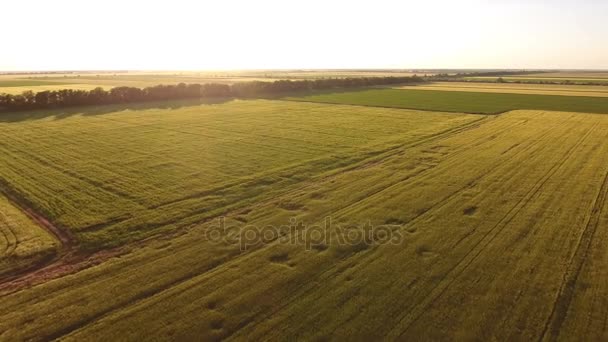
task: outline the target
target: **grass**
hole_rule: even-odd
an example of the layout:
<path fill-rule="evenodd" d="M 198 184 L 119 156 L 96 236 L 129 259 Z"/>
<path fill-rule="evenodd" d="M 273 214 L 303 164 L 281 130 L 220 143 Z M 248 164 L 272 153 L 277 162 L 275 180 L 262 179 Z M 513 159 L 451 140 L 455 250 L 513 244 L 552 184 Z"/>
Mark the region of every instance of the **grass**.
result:
<path fill-rule="evenodd" d="M 328 149 L 344 163 L 327 162 L 327 172 L 292 173 L 288 183 L 265 182 L 264 197 L 227 213 L 221 243 L 206 234 L 219 224 L 216 219 L 193 226 L 179 236 L 155 240 L 100 265 L 22 291 L 3 294 L 0 312 L 0 340 L 134 340 L 143 338 L 180 340 L 257 339 L 362 339 L 368 337 L 409 340 L 532 340 L 551 339 L 602 340 L 605 333 L 604 298 L 608 297 L 606 262 L 608 171 L 608 115 L 523 110 L 496 116 L 463 115 L 376 108 L 265 101 L 254 101 L 162 111 L 142 111 L 9 123 L 1 127 L 3 135 L 12 134 L 19 149 L 33 143 L 48 163 L 121 187 L 140 200 L 155 201 L 155 196 L 137 197 L 138 181 L 159 185 L 159 200 L 213 183 L 211 167 L 223 161 L 224 177 L 256 174 L 256 168 L 268 172 L 281 161 L 310 164 L 316 149 Z M 309 225 L 319 225 L 332 237 L 322 246 L 308 249 L 302 244 L 268 240 L 241 250 L 235 236 L 247 227 L 283 226 L 293 217 Z M 367 223 L 386 227 L 402 237 L 398 243 L 340 243 L 348 226 L 353 231 Z M 70 189 L 85 186 L 78 194 L 87 194 L 89 187 L 68 177 L 53 183 L 35 180 L 58 175 L 40 162 L 37 167 L 20 170 L 39 188 L 71 183 L 60 192 L 70 202 Z M 179 163 L 200 170 L 200 184 L 183 175 Z M 36 159 L 23 151 L 13 151 L 11 165 Z M 119 170 L 132 164 L 122 173 L 114 172 L 115 182 L 104 179 L 104 170 Z M 92 198 L 79 203 L 81 210 L 99 206 Z M 20 186 L 27 184 L 15 174 L 3 176 Z M 263 179 L 287 178 L 278 170 Z M 222 137 L 237 144 L 223 150 Z M 167 172 L 161 164 L 171 161 L 175 164 Z M 263 148 L 255 142 L 263 142 L 278 149 Z M 369 141 L 356 143 L 356 137 L 367 137 Z M 49 198 L 31 194 L 37 202 Z M 349 156 L 350 145 L 359 158 Z M 203 201 L 186 210 L 199 209 Z"/>
<path fill-rule="evenodd" d="M 375 89 L 369 90 L 338 92 L 331 92 L 292 97 L 288 97 L 289 100 L 328 103 L 403 108 L 436 111 L 495 114 L 518 109 L 545 110 L 556 111 L 597 113 L 608 114 L 608 98 L 594 97 L 517 94 L 475 92 L 467 91 L 443 91 L 403 89 Z"/>
<path fill-rule="evenodd" d="M 164 103 L 165 108 L 157 108 L 155 104 L 135 106 L 125 110 L 121 106 L 79 109 L 47 116 L 45 112 L 2 116 L 6 122 L 0 124 L 0 178 L 25 202 L 59 226 L 74 232 L 82 248 L 96 249 L 119 245 L 196 223 L 232 209 L 244 206 L 275 193 L 283 188 L 381 152 L 405 141 L 417 140 L 481 118 L 468 115 L 414 113 L 390 110 L 279 101 L 256 100 L 252 101 L 233 101 L 221 104 L 198 104 L 194 101 Z"/>
<path fill-rule="evenodd" d="M 35 223 L 24 213 L 19 209 L 13 206 L 5 196 L 0 193 L 0 280 L 3 277 L 16 270 L 26 268 L 46 258 L 52 257 L 55 253 L 59 243 L 48 233 Z"/>

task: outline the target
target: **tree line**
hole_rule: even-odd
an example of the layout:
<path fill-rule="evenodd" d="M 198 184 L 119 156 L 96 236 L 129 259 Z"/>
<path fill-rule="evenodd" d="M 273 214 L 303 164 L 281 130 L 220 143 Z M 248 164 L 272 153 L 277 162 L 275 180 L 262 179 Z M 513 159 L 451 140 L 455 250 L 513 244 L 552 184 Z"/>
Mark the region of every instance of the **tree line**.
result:
<path fill-rule="evenodd" d="M 130 87 L 117 87 L 107 90 L 99 87 L 89 91 L 85 90 L 69 89 L 36 92 L 26 91 L 19 95 L 7 94 L 0 94 L 0 111 L 14 111 L 40 109 L 52 109 L 79 106 L 128 103 L 139 102 L 172 100 L 192 98 L 222 98 L 267 96 L 292 92 L 323 90 L 335 88 L 350 88 L 407 83 L 423 82 L 422 78 L 416 76 L 406 77 L 389 77 L 336 78 L 309 80 L 280 80 L 272 82 L 265 82 L 259 81 L 236 83 L 231 85 L 214 83 L 204 84 L 195 84 L 159 85 L 144 88 Z"/>

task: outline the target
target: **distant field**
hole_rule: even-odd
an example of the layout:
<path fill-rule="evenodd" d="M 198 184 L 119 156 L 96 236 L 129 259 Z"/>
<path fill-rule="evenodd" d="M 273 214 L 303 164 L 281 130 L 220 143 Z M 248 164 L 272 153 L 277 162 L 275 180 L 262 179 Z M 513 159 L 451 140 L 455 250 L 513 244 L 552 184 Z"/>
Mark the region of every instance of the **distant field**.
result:
<path fill-rule="evenodd" d="M 604 87 L 577 85 L 558 85 L 536 84 L 502 83 L 487 83 L 465 82 L 433 82 L 423 84 L 407 86 L 399 86 L 394 88 L 399 89 L 428 90 L 453 91 L 465 91 L 476 92 L 499 93 L 527 94 L 544 95 L 579 96 L 598 97 L 608 97 L 608 87 Z"/>
<path fill-rule="evenodd" d="M 570 78 L 584 78 L 582 79 L 591 78 L 604 78 L 608 79 L 608 71 L 561 71 L 557 72 L 549 72 L 534 74 L 529 74 L 525 76 L 532 77 L 538 76 L 543 77 L 547 77 Z"/>
<path fill-rule="evenodd" d="M 481 118 L 477 116 L 445 114 L 409 113 L 405 115 L 398 109 L 392 110 L 278 101 L 256 100 L 201 105 L 196 102 L 177 102 L 136 106 L 129 110 L 112 107 L 76 109 L 67 112 L 0 115 L 0 178 L 36 209 L 58 225 L 74 232 L 81 243 L 89 248 L 116 245 L 191 224 L 247 204 L 282 188 L 338 167 L 343 166 L 407 141 L 415 141 Z"/>
<path fill-rule="evenodd" d="M 563 96 L 520 94 L 490 93 L 484 92 L 396 89 L 375 89 L 369 90 L 323 93 L 287 98 L 296 101 L 358 105 L 418 109 L 423 110 L 494 114 L 517 109 L 531 109 L 561 111 L 597 113 L 608 114 L 608 98 L 597 97 Z"/>
<path fill-rule="evenodd" d="M 20 291 L 2 293 L 0 311 L 0 340 L 209 340 L 228 339 L 311 340 L 380 338 L 403 340 L 605 340 L 608 287 L 606 244 L 608 240 L 608 115 L 521 110 L 494 116 L 421 112 L 407 110 L 273 101 L 239 101 L 222 104 L 165 109 L 142 109 L 42 118 L 0 123 L 3 178 L 55 220 L 68 224 L 83 237 L 125 238 L 120 232 L 146 232 L 161 220 L 197 223 L 178 235 L 163 236 L 97 266 Z M 241 250 L 237 237 L 251 227 L 285 227 L 294 218 L 306 224 L 306 230 L 327 231 L 329 238 L 307 249 L 304 243 L 288 243 L 278 239 L 258 240 Z M 367 225 L 385 228 L 400 239 L 385 244 L 377 234 L 369 242 L 341 243 L 347 234 L 364 232 Z M 218 230 L 220 219 L 200 220 L 220 213 L 218 207 L 234 208 L 225 213 L 225 229 Z M 140 222 L 131 227 L 112 222 L 114 216 Z M 81 225 L 106 221 L 105 225 L 85 228 Z M 297 233 L 284 228 L 279 231 L 289 237 Z"/>
<path fill-rule="evenodd" d="M 3 93 L 15 95 L 21 94 L 25 91 L 41 92 L 42 91 L 57 91 L 65 89 L 84 90 L 91 90 L 95 88 L 100 86 L 107 89 L 112 88 L 112 87 L 98 85 L 92 84 L 83 84 L 73 83 L 59 84 L 55 83 L 54 85 L 44 85 L 20 86 L 6 87 L 0 88 L 0 93 Z"/>
<path fill-rule="evenodd" d="M 36 262 L 54 255 L 58 246 L 58 242 L 49 234 L 18 208 L 14 207 L 2 193 L 0 193 L 0 280 L 11 271 L 30 266 Z"/>
<path fill-rule="evenodd" d="M 0 76 L 0 93 L 17 94 L 30 90 L 36 92 L 50 90 L 73 89 L 89 90 L 99 87 L 110 89 L 114 87 L 123 86 L 140 87 L 140 88 L 164 84 L 193 83 L 215 83 L 230 84 L 238 82 L 253 81 L 257 80 L 262 81 L 272 81 L 277 80 L 272 78 L 234 77 L 207 77 L 164 75 L 103 75 L 87 75 L 79 76 L 71 75 L 59 76 L 55 75 L 45 76 L 36 76 L 31 79 L 24 79 L 22 78 L 2 81 L 4 77 Z"/>
<path fill-rule="evenodd" d="M 0 76 L 0 89 L 6 88 L 21 87 L 34 87 L 52 85 L 65 85 L 70 83 L 51 81 L 47 80 L 21 79 L 4 79 Z"/>
<path fill-rule="evenodd" d="M 0 75 L 0 93 L 19 94 L 26 90 L 38 91 L 67 89 L 78 89 L 89 90 L 99 86 L 108 89 L 119 86 L 146 87 L 161 84 L 196 83 L 214 83 L 231 84 L 239 82 L 256 81 L 273 81 L 281 79 L 308 79 L 329 78 L 391 76 L 401 77 L 406 76 L 411 76 L 415 74 L 410 72 L 364 71 L 326 71 L 322 70 L 314 71 L 241 71 L 169 72 L 91 73 L 40 74 L 8 75 Z"/>
<path fill-rule="evenodd" d="M 560 82 L 569 81 L 572 83 L 587 83 L 591 82 L 596 83 L 608 84 L 608 78 L 598 77 L 562 77 L 558 76 L 552 77 L 544 76 L 544 74 L 539 74 L 539 76 L 501 76 L 503 77 L 489 76 L 465 77 L 465 79 L 472 80 L 497 80 L 499 77 L 506 81 L 519 81 L 523 82 L 530 81 L 538 82 L 542 81 L 553 82 Z"/>

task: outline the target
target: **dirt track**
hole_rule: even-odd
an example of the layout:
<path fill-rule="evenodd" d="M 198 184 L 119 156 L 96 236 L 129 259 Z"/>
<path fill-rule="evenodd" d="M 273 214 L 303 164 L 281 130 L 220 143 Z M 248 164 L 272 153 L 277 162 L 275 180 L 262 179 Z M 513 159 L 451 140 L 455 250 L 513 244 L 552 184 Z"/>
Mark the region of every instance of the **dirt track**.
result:
<path fill-rule="evenodd" d="M 59 228 L 42 215 L 27 205 L 16 196 L 4 189 L 0 190 L 13 205 L 21 210 L 34 222 L 57 239 L 62 244 L 57 253 L 50 257 L 41 260 L 30 267 L 16 271 L 15 273 L 7 277 L 0 279 L 0 293 L 4 294 L 15 291 L 24 287 L 36 284 L 58 277 L 92 266 L 120 253 L 119 249 L 89 254 L 78 253 L 77 246 L 77 241 L 69 231 Z"/>

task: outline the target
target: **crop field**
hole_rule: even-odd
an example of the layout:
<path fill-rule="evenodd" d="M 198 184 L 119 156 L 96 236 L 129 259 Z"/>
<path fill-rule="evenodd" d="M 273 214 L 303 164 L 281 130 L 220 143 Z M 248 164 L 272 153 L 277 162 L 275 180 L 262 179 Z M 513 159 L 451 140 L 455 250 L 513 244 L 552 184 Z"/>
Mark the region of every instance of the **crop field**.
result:
<path fill-rule="evenodd" d="M 24 289 L 12 283 L 0 284 L 0 340 L 138 340 L 144 336 L 155 340 L 284 339 L 334 339 L 378 337 L 406 340 L 604 340 L 608 321 L 608 253 L 605 247 L 608 237 L 608 119 L 607 115 L 539 110 L 518 110 L 494 116 L 274 100 L 252 100 L 210 104 L 174 103 L 169 108 L 143 107 L 108 107 L 70 112 L 33 113 L 23 120 L 8 115 L 0 125 L 0 177 L 23 202 L 50 217 L 54 223 L 75 233 L 79 245 L 105 246 L 172 231 L 134 246 L 98 265 Z M 409 90 L 372 90 L 387 106 L 392 105 L 389 94 L 409 94 Z"/>
<path fill-rule="evenodd" d="M 281 79 L 290 79 L 294 80 L 303 79 L 360 77 L 394 76 L 396 77 L 411 76 L 416 73 L 397 71 L 363 71 L 333 70 L 297 71 L 255 70 L 253 71 L 217 71 L 211 72 L 207 71 L 195 72 L 118 72 L 114 73 L 104 72 L 95 73 L 91 72 L 81 73 L 73 73 L 0 75 L 0 93 L 17 94 L 30 90 L 35 92 L 51 90 L 71 89 L 90 90 L 99 87 L 106 89 L 121 86 L 140 87 L 140 88 L 164 84 L 193 83 L 212 83 L 231 84 L 239 82 L 258 81 L 273 81 Z"/>
<path fill-rule="evenodd" d="M 495 114 L 518 109 L 525 109 L 578 112 L 597 113 L 608 114 L 608 98 L 598 97 L 567 96 L 524 94 L 493 93 L 483 92 L 430 90 L 404 89 L 374 89 L 368 90 L 364 89 L 359 91 L 329 92 L 290 97 L 286 99 L 297 101 L 340 104 L 349 104 L 363 106 L 375 106 L 437 111 L 443 111 L 490 114 Z"/>
<path fill-rule="evenodd" d="M 403 116 L 399 110 L 370 109 L 291 102 L 258 100 L 254 101 L 233 101 L 222 104 L 197 104 L 193 102 L 162 103 L 171 109 L 157 108 L 158 103 L 114 111 L 108 106 L 104 111 L 43 113 L 41 117 L 18 121 L 28 115 L 22 113 L 0 117 L 0 156 L 0 179 L 26 202 L 57 225 L 75 233 L 84 247 L 95 249 L 120 244 L 202 220 L 232 208 L 245 205 L 260 196 L 334 168 L 362 159 L 410 139 L 418 139 L 481 119 L 475 116 L 419 113 Z"/>
<path fill-rule="evenodd" d="M 565 82 L 567 81 L 574 84 L 579 83 L 593 83 L 608 84 L 608 78 L 602 77 L 575 77 L 563 76 L 565 77 L 556 76 L 552 77 L 544 76 L 544 74 L 540 74 L 537 76 L 504 76 L 500 77 L 501 78 L 506 81 L 517 81 L 525 83 L 526 81 L 533 82 L 539 82 L 543 81 L 550 82 Z M 465 77 L 465 79 L 470 80 L 497 80 L 499 77 L 493 76 L 476 76 L 474 77 Z"/>
<path fill-rule="evenodd" d="M 55 254 L 58 244 L 52 236 L 44 230 L 22 211 L 11 204 L 6 196 L 0 194 L 0 280 L 10 272 L 16 269 L 21 269 L 29 267 L 38 261 L 51 257 Z"/>
<path fill-rule="evenodd" d="M 20 94 L 25 91 L 32 91 L 37 92 L 41 91 L 66 89 L 85 90 L 89 90 L 99 87 L 106 89 L 121 86 L 140 87 L 140 88 L 162 84 L 195 83 L 217 83 L 230 84 L 238 82 L 255 81 L 274 81 L 275 79 L 268 77 L 256 77 L 224 75 L 207 75 L 199 76 L 191 74 L 184 75 L 174 74 L 96 74 L 91 75 L 87 74 L 81 75 L 68 74 L 62 75 L 49 74 L 40 76 L 14 76 L 0 75 L 0 93 L 16 94 Z"/>
<path fill-rule="evenodd" d="M 5 79 L 0 77 L 0 88 L 11 87 L 34 87 L 50 85 L 54 85 L 63 84 L 60 82 L 55 82 L 46 80 L 24 79 Z"/>
<path fill-rule="evenodd" d="M 535 74 L 529 74 L 525 76 L 532 77 L 538 76 L 545 77 L 571 78 L 573 79 L 580 78 L 584 79 L 589 78 L 603 78 L 608 79 L 608 71 L 584 71 L 581 70 L 577 71 L 566 71 L 546 72 Z"/>
<path fill-rule="evenodd" d="M 463 91 L 476 92 L 499 93 L 525 94 L 544 95 L 577 96 L 598 97 L 608 97 L 608 87 L 589 86 L 581 85 L 561 85 L 539 84 L 501 83 L 492 83 L 460 82 L 432 82 L 424 84 L 403 86 L 394 87 L 398 89 L 429 90 L 450 91 Z"/>

